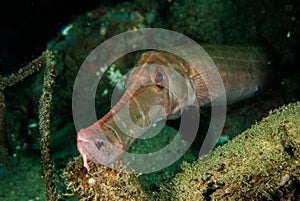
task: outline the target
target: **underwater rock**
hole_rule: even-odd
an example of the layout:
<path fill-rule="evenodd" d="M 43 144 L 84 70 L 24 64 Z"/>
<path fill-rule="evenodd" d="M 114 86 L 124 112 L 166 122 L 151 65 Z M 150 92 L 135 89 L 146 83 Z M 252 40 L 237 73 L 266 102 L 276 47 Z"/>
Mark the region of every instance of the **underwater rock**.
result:
<path fill-rule="evenodd" d="M 69 163 L 65 171 L 64 175 L 67 181 L 67 186 L 81 199 L 92 199 L 97 198 L 105 200 L 113 199 L 140 200 L 229 200 L 233 199 L 270 200 L 286 199 L 292 197 L 299 196 L 300 178 L 300 102 L 292 103 L 270 112 L 268 116 L 226 144 L 222 146 L 217 147 L 214 151 L 192 163 L 184 163 L 182 167 L 183 171 L 170 180 L 162 183 L 159 191 L 152 191 L 151 196 L 146 194 L 137 180 L 137 176 L 119 172 L 100 165 L 91 164 L 91 168 L 89 174 L 85 169 L 81 158 L 77 157 L 75 161 Z"/>
<path fill-rule="evenodd" d="M 226 144 L 217 148 L 212 152 L 192 164 L 184 163 L 182 167 L 184 171 L 176 175 L 170 182 L 163 184 L 157 197 L 164 200 L 251 200 L 290 200 L 299 199 L 300 177 L 300 102 L 292 103 L 270 112 L 268 116 Z"/>
<path fill-rule="evenodd" d="M 67 187 L 73 191 L 68 196 L 77 195 L 79 199 L 84 200 L 150 200 L 143 190 L 139 183 L 138 184 L 137 176 L 123 172 L 113 170 L 108 167 L 91 163 L 89 173 L 83 166 L 83 162 L 81 158 L 77 157 L 74 161 L 69 163 L 64 172 L 64 176 L 67 182 Z"/>
<path fill-rule="evenodd" d="M 71 195 L 76 195 L 83 200 L 88 198 L 93 200 L 97 198 L 105 200 L 117 200 L 121 199 L 130 200 L 150 200 L 150 189 L 156 188 L 158 183 L 171 177 L 176 172 L 180 171 L 180 164 L 184 161 L 194 161 L 195 159 L 190 151 L 187 151 L 180 159 L 173 164 L 159 171 L 152 173 L 139 175 L 126 173 L 111 169 L 102 165 L 98 165 L 93 163 L 89 163 L 90 168 L 88 174 L 86 169 L 83 165 L 82 158 L 78 157 L 67 165 L 64 171 L 64 175 L 68 188 L 71 192 Z M 176 130 L 166 124 L 162 131 L 154 137 L 142 140 L 136 140 L 129 149 L 128 152 L 131 153 L 141 154 L 152 153 L 161 149 L 172 140 L 178 134 Z M 162 163 L 165 158 L 164 154 L 157 160 L 160 162 L 154 161 L 148 161 L 146 165 L 153 167 L 158 163 Z M 176 154 L 176 149 L 169 153 L 170 154 Z M 122 162 L 118 161 L 115 165 L 119 166 Z M 177 149 L 181 149 L 180 144 Z M 93 185 L 88 184 L 92 181 Z"/>

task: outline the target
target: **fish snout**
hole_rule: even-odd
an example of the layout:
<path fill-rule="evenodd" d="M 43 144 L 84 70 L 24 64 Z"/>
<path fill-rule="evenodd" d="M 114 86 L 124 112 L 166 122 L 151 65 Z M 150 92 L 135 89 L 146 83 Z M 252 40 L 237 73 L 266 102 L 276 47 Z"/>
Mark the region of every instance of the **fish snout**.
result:
<path fill-rule="evenodd" d="M 115 161 L 116 160 L 122 156 L 123 150 L 117 147 L 110 142 L 105 136 L 102 132 L 101 130 L 90 129 L 90 127 L 85 129 L 81 129 L 77 134 L 77 147 L 82 157 L 84 162 L 84 166 L 88 169 L 88 162 L 92 161 L 93 162 L 97 164 L 108 165 Z"/>

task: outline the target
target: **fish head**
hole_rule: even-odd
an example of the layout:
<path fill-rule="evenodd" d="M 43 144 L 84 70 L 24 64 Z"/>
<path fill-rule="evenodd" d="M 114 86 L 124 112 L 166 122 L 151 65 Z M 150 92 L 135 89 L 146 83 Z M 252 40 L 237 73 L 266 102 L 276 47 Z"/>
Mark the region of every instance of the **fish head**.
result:
<path fill-rule="evenodd" d="M 88 169 L 88 161 L 93 161 L 94 163 L 107 165 L 119 159 L 134 141 L 150 129 L 154 123 L 172 117 L 178 117 L 183 109 L 189 104 L 190 99 L 188 86 L 189 82 L 186 74 L 179 70 L 181 67 L 171 66 L 177 62 L 176 58 L 162 52 L 150 51 L 143 54 L 141 58 L 137 64 L 129 74 L 125 84 L 125 90 L 122 96 L 111 109 L 110 111 L 99 120 L 88 128 L 80 130 L 77 134 L 77 147 L 84 160 L 84 166 Z"/>
<path fill-rule="evenodd" d="M 196 99 L 194 91 L 191 87 L 189 73 L 186 69 L 188 64 L 182 61 L 182 59 L 170 53 L 162 51 L 148 51 L 142 55 L 140 59 L 127 78 L 125 87 L 126 89 L 123 98 L 125 100 L 133 102 L 133 100 L 129 100 L 134 98 L 135 102 L 139 102 L 145 107 L 144 111 L 151 111 L 152 106 L 159 106 L 164 112 L 164 114 L 157 114 L 157 117 L 153 116 L 153 120 L 157 119 L 174 117 L 181 113 L 184 108 L 195 103 Z"/>

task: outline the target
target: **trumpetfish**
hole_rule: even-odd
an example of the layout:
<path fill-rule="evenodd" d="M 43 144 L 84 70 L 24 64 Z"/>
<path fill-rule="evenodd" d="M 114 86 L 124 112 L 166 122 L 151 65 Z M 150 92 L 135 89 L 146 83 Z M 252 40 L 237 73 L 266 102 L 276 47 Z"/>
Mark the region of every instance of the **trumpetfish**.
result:
<path fill-rule="evenodd" d="M 213 84 L 214 80 L 209 78 L 209 73 L 206 68 L 202 70 L 201 66 L 196 70 L 185 60 L 178 56 L 166 51 L 157 51 L 151 50 L 142 54 L 126 81 L 125 90 L 123 95 L 117 103 L 112 107 L 110 111 L 96 122 L 87 128 L 80 130 L 77 134 L 77 147 L 84 161 L 84 166 L 89 170 L 88 162 L 93 162 L 97 164 L 110 164 L 117 160 L 130 146 L 135 139 L 150 129 L 152 124 L 163 119 L 177 118 L 182 110 L 192 105 L 198 104 L 199 108 L 205 106 L 212 100 L 212 94 L 208 92 L 207 84 Z M 270 68 L 270 62 L 269 58 L 262 48 L 216 45 L 202 46 L 214 63 L 221 77 L 225 88 L 227 103 L 233 103 L 251 96 L 265 85 L 266 75 Z M 173 71 L 182 76 L 183 81 L 179 81 L 171 76 Z M 153 105 L 158 105 L 164 108 L 164 111 L 160 110 L 149 112 Z M 182 51 L 193 54 L 193 47 L 180 47 Z M 172 85 L 176 93 L 176 97 L 168 88 Z M 219 92 L 216 91 L 214 95 L 217 97 Z"/>

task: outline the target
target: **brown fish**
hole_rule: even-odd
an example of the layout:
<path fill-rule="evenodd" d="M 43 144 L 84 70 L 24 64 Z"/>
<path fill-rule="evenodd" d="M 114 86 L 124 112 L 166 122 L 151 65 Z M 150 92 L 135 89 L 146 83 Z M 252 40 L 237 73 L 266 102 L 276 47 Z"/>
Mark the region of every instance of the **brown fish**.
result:
<path fill-rule="evenodd" d="M 217 86 L 213 87 L 216 82 L 215 78 L 210 67 L 202 68 L 201 65 L 206 65 L 205 61 L 197 60 L 198 71 L 189 63 L 180 57 L 165 51 L 148 51 L 143 54 L 127 79 L 125 91 L 122 97 L 108 113 L 88 128 L 82 129 L 77 133 L 77 146 L 79 151 L 83 158 L 84 166 L 88 169 L 88 162 L 91 161 L 98 164 L 110 164 L 119 158 L 125 150 L 127 150 L 134 140 L 150 129 L 153 123 L 165 119 L 176 118 L 180 116 L 182 110 L 188 107 L 196 104 L 200 107 L 207 105 L 223 92 Z M 227 103 L 232 103 L 250 97 L 263 87 L 266 80 L 266 75 L 269 71 L 269 59 L 261 48 L 249 47 L 224 46 L 212 45 L 203 47 L 213 61 L 218 70 L 224 85 L 226 93 Z M 192 46 L 179 47 L 180 51 L 184 51 L 188 55 L 195 54 Z M 213 85 L 212 89 L 208 90 L 207 84 Z M 155 105 L 160 107 L 152 107 Z"/>

